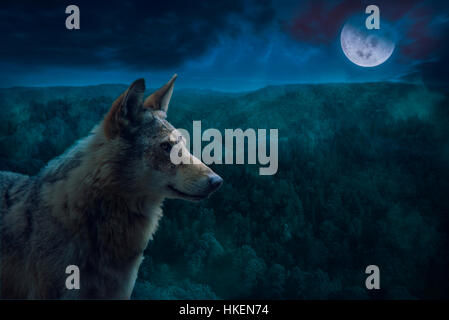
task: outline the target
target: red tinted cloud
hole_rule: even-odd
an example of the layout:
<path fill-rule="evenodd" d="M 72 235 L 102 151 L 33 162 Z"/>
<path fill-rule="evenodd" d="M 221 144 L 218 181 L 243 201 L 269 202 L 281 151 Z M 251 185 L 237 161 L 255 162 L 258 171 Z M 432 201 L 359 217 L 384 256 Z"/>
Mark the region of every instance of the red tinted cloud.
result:
<path fill-rule="evenodd" d="M 325 44 L 330 42 L 338 36 L 339 32 L 347 19 L 351 16 L 358 13 L 364 13 L 367 5 L 375 3 L 380 9 L 381 18 L 394 24 L 398 23 L 398 30 L 400 38 L 398 45 L 400 51 L 405 58 L 416 59 L 423 59 L 429 56 L 435 46 L 436 40 L 433 30 L 431 30 L 431 21 L 434 14 L 429 6 L 418 0 L 403 0 L 399 1 L 385 0 L 367 1 L 347 0 L 343 0 L 336 3 L 323 0 L 309 0 L 300 7 L 297 14 L 289 21 L 284 24 L 286 32 L 290 34 L 296 40 L 313 44 Z"/>
<path fill-rule="evenodd" d="M 381 17 L 389 21 L 396 21 L 402 18 L 416 6 L 421 2 L 418 0 L 402 0 L 398 1 L 388 0 L 383 0 L 374 2 L 379 6 L 381 13 Z"/>
<path fill-rule="evenodd" d="M 343 1 L 337 4 L 330 4 L 329 1 L 317 0 L 313 1 L 309 1 L 290 22 L 287 23 L 287 30 L 295 39 L 315 44 L 323 43 L 327 42 L 337 35 L 344 21 L 351 15 L 361 10 L 365 10 L 361 6 L 359 1 Z"/>
<path fill-rule="evenodd" d="M 413 59 L 423 59 L 428 58 L 433 51 L 437 43 L 437 39 L 435 30 L 432 30 L 432 18 L 434 15 L 431 9 L 423 6 L 412 11 L 409 16 L 409 20 L 410 22 L 405 29 L 405 38 L 403 43 L 400 48 L 401 52 L 405 57 Z"/>

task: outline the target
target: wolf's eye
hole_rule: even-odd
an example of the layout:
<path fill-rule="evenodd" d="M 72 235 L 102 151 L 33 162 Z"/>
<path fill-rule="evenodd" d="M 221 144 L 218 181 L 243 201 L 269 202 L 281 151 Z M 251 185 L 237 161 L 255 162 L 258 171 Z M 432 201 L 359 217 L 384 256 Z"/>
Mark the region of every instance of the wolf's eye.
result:
<path fill-rule="evenodd" d="M 172 146 L 171 144 L 167 142 L 162 142 L 164 143 L 160 143 L 162 144 L 160 145 L 163 150 L 167 152 L 171 150 Z"/>

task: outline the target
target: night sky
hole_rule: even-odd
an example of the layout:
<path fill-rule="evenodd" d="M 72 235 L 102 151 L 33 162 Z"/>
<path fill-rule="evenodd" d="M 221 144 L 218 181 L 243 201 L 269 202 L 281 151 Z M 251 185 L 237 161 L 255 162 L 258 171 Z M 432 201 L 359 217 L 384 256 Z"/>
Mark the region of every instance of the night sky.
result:
<path fill-rule="evenodd" d="M 445 84 L 448 72 L 449 24 L 449 6 L 446 1 L 385 0 L 367 1 L 322 1 L 318 0 L 254 1 L 229 0 L 223 1 L 71 1 L 1 1 L 0 6 L 0 34 L 2 42 L 0 49 L 0 87 L 86 85 L 105 83 L 128 83 L 139 77 L 146 78 L 150 87 L 160 86 L 174 73 L 179 73 L 178 87 L 238 91 L 250 90 L 274 84 L 385 81 L 409 81 L 433 84 Z M 343 55 L 338 37 L 346 20 L 355 14 L 362 14 L 369 3 L 379 5 L 382 21 L 389 23 L 397 33 L 396 48 L 389 60 L 376 68 L 363 68 L 352 63 Z M 65 26 L 65 7 L 71 4 L 79 5 L 81 15 L 81 30 L 67 30 Z"/>

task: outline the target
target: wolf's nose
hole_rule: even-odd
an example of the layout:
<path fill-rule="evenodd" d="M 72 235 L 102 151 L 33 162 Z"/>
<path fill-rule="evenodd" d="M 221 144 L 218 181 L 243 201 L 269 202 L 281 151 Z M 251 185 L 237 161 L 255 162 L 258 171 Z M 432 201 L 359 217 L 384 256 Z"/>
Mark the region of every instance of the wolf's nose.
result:
<path fill-rule="evenodd" d="M 223 179 L 219 176 L 215 174 L 210 176 L 209 177 L 209 184 L 211 191 L 211 192 L 216 190 L 222 185 L 223 181 Z"/>

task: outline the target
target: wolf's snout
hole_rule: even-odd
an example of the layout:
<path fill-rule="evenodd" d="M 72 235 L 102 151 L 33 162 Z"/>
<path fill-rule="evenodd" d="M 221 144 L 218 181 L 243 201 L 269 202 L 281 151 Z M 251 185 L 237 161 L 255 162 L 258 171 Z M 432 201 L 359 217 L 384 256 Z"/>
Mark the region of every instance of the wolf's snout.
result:
<path fill-rule="evenodd" d="M 223 179 L 219 176 L 216 174 L 212 174 L 214 175 L 210 175 L 208 180 L 209 184 L 210 192 L 212 192 L 218 189 L 222 184 L 223 183 Z"/>

